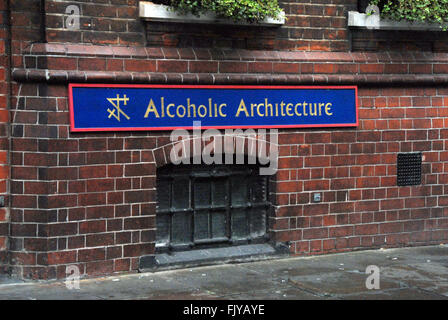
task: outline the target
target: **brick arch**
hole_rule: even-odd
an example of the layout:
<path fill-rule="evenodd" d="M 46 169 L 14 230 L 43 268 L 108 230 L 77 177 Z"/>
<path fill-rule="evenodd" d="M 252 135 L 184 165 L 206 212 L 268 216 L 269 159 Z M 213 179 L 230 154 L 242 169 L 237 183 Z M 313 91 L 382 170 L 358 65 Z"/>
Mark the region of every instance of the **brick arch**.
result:
<path fill-rule="evenodd" d="M 272 145 L 278 149 L 279 145 L 258 137 L 248 137 L 240 135 L 232 135 L 233 146 L 230 152 L 235 155 L 241 155 L 250 156 L 255 153 L 256 157 L 259 157 L 259 147 L 260 143 L 265 144 L 265 149 L 262 154 L 266 155 L 269 151 Z M 205 146 L 212 142 L 205 142 L 200 138 L 196 137 L 175 142 L 171 142 L 153 150 L 153 158 L 157 168 L 159 168 L 172 163 L 170 158 L 171 152 L 174 146 L 178 146 L 179 142 L 189 146 L 190 151 L 189 156 L 180 159 L 181 161 L 187 158 L 193 158 L 194 148 L 194 144 L 201 145 L 200 150 L 201 150 L 200 154 L 202 155 Z M 224 142 L 223 140 L 222 151 L 222 155 L 229 153 L 229 149 L 224 146 Z M 241 146 L 241 143 L 244 143 L 244 148 L 243 152 L 238 152 L 241 150 L 236 150 L 238 146 Z M 270 159 L 266 157 L 262 157 L 263 163 Z M 249 147 L 253 148 L 255 145 L 255 151 L 249 152 Z M 222 134 L 219 137 L 223 138 L 226 136 Z M 243 141 L 238 141 L 238 139 L 243 139 Z"/>

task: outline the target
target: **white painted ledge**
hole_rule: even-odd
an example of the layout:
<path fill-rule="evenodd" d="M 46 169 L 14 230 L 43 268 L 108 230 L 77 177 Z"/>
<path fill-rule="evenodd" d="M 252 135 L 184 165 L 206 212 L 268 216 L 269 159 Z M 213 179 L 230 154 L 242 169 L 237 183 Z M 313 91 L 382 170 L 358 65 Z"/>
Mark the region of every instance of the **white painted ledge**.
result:
<path fill-rule="evenodd" d="M 355 11 L 350 11 L 348 15 L 348 27 L 355 27 L 371 29 L 376 30 L 399 30 L 422 31 L 443 31 L 442 27 L 438 24 L 434 24 L 414 22 L 400 21 L 395 21 L 387 19 L 380 19 L 379 14 L 368 15 L 364 13 L 360 13 Z"/>
<path fill-rule="evenodd" d="M 157 4 L 147 1 L 140 1 L 139 6 L 139 17 L 147 21 L 166 22 L 197 23 L 210 24 L 223 24 L 255 26 L 279 26 L 285 24 L 285 13 L 282 11 L 280 15 L 277 19 L 267 17 L 264 21 L 256 23 L 251 23 L 235 22 L 230 19 L 222 19 L 211 13 L 204 14 L 198 17 L 192 14 L 181 15 L 169 9 L 169 7 L 165 5 Z"/>

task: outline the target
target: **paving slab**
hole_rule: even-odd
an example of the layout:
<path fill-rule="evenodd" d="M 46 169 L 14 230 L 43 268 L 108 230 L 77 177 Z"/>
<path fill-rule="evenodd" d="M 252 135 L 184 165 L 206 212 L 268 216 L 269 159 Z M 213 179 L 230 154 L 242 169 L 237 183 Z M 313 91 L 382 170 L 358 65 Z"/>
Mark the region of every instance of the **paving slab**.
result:
<path fill-rule="evenodd" d="M 356 300 L 360 299 L 393 300 L 431 300 L 448 299 L 448 246 L 443 246 L 422 247 L 364 251 L 308 257 L 299 257 L 235 264 L 227 264 L 154 272 L 122 274 L 105 277 L 91 278 L 80 280 L 80 290 L 68 290 L 64 281 L 20 281 L 16 279 L 0 278 L 0 300 L 173 300 Z M 366 286 L 366 268 L 370 265 L 378 266 L 380 273 L 380 290 L 369 290 Z"/>
<path fill-rule="evenodd" d="M 302 289 L 293 287 L 285 287 L 279 288 L 275 287 L 275 288 L 267 290 L 258 290 L 235 294 L 220 297 L 223 299 L 230 300 L 325 300 L 334 299 L 331 297 L 322 297 Z"/>
<path fill-rule="evenodd" d="M 181 270 L 176 273 L 176 282 L 187 288 L 200 288 L 219 296 L 223 296 L 231 294 L 240 294 L 255 291 L 259 291 L 287 287 L 286 283 L 277 282 L 269 277 L 264 276 L 260 273 L 249 270 L 242 265 L 225 265 L 213 267 L 184 270 Z"/>
<path fill-rule="evenodd" d="M 370 291 L 366 286 L 366 274 L 358 272 L 337 271 L 327 273 L 303 276 L 295 276 L 290 278 L 290 282 L 296 286 L 307 289 L 309 291 L 313 292 L 317 295 L 324 296 L 335 296 L 343 294 L 358 294 Z M 381 284 L 381 289 L 383 290 L 400 287 L 399 283 L 382 279 Z"/>

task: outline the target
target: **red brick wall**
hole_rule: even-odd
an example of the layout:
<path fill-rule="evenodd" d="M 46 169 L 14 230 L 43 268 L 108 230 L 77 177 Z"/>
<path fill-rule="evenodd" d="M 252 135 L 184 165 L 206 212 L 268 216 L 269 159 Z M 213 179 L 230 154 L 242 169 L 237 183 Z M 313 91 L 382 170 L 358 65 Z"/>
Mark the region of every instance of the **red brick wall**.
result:
<path fill-rule="evenodd" d="M 334 252 L 360 248 L 391 247 L 414 244 L 441 243 L 447 240 L 448 212 L 447 208 L 448 154 L 446 150 L 448 114 L 446 107 L 448 100 L 448 90 L 443 87 L 407 87 L 392 88 L 382 87 L 378 88 L 361 88 L 359 94 L 360 110 L 360 125 L 358 129 L 338 130 L 300 131 L 283 135 L 280 140 L 281 148 L 280 170 L 277 175 L 277 203 L 279 207 L 274 225 L 276 240 L 292 242 L 292 252 L 302 254 Z M 423 171 L 422 186 L 398 187 L 396 183 L 396 160 L 398 152 L 414 152 L 423 151 Z M 312 203 L 312 195 L 315 191 L 321 193 L 324 200 L 320 203 Z"/>
<path fill-rule="evenodd" d="M 126 0 L 78 1 L 62 2 L 51 0 L 46 0 L 46 38 L 48 42 L 66 42 L 121 45 L 145 45 L 145 40 L 151 46 L 211 47 L 250 48 L 286 50 L 327 51 L 347 51 L 349 47 L 349 40 L 347 27 L 347 11 L 357 9 L 357 0 L 331 0 L 321 1 L 317 3 L 309 0 L 293 1 L 278 1 L 288 17 L 285 27 L 280 28 L 240 28 L 236 27 L 216 28 L 209 26 L 205 28 L 187 24 L 145 23 L 138 18 L 138 0 Z M 76 5 L 80 8 L 81 18 L 81 28 L 80 32 L 64 29 L 65 11 L 68 5 Z"/>
<path fill-rule="evenodd" d="M 349 33 L 347 27 L 347 19 L 348 11 L 357 9 L 357 0 L 330 0 L 320 1 L 305 0 L 301 1 L 279 1 L 280 5 L 284 10 L 287 18 L 286 25 L 277 31 L 274 49 L 280 50 L 321 51 L 348 51 L 350 46 L 349 39 Z"/>
<path fill-rule="evenodd" d="M 280 156 L 275 195 L 277 210 L 271 222 L 272 240 L 291 243 L 291 252 L 295 254 L 316 254 L 366 248 L 392 247 L 404 245 L 437 244 L 447 240 L 448 218 L 448 172 L 446 144 L 448 137 L 446 108 L 448 100 L 448 91 L 444 88 L 360 88 L 360 125 L 358 129 L 282 130 L 279 138 Z M 64 277 L 66 264 L 78 264 L 87 275 L 134 270 L 138 267 L 138 256 L 154 253 L 155 225 L 155 180 L 157 151 L 169 142 L 167 134 L 142 133 L 96 134 L 69 134 L 68 129 L 68 115 L 65 96 L 66 86 L 48 85 L 47 98 L 35 97 L 39 85 L 22 85 L 25 103 L 16 113 L 16 125 L 23 128 L 14 133 L 12 159 L 11 257 L 17 272 L 26 277 L 43 278 Z M 423 185 L 410 187 L 396 187 L 396 162 L 397 152 L 423 151 Z M 322 193 L 323 201 L 314 205 L 311 200 L 313 191 Z"/>
<path fill-rule="evenodd" d="M 278 1 L 285 12 L 287 19 L 286 24 L 281 27 L 248 27 L 228 26 L 224 27 L 209 25 L 205 29 L 203 25 L 151 22 L 146 23 L 146 37 L 148 46 L 197 47 L 210 47 L 282 50 L 320 51 L 346 51 L 350 48 L 347 24 L 347 12 L 356 8 L 357 0 L 331 0 L 316 2 L 304 0 L 300 1 Z"/>
<path fill-rule="evenodd" d="M 30 278 L 45 278 L 64 277 L 66 264 L 78 264 L 82 272 L 91 275 L 137 269 L 139 256 L 153 252 L 154 228 L 154 177 L 155 167 L 150 150 L 160 143 L 154 138 L 144 138 L 147 134 L 70 134 L 68 128 L 67 85 L 23 84 L 19 88 L 20 97 L 15 108 L 15 122 L 12 137 L 12 176 L 11 191 L 12 195 L 11 212 L 11 258 L 15 267 L 14 272 Z"/>
<path fill-rule="evenodd" d="M 8 232 L 8 224 L 9 214 L 8 210 L 5 206 L 8 200 L 7 195 L 7 180 L 9 175 L 8 156 L 8 120 L 9 88 L 9 59 L 8 55 L 9 45 L 9 15 L 6 1 L 0 2 L 0 197 L 3 197 L 5 205 L 0 208 L 0 270 L 7 264 Z"/>
<path fill-rule="evenodd" d="M 351 32 L 351 50 L 356 51 L 406 51 L 441 52 L 448 52 L 448 34 L 442 31 L 436 32 L 408 31 L 378 30 L 354 29 Z"/>
<path fill-rule="evenodd" d="M 302 51 L 365 51 L 400 50 L 447 52 L 446 35 L 442 32 L 403 32 L 362 30 L 358 29 L 349 30 L 347 23 L 348 10 L 357 10 L 357 0 L 330 0 L 320 1 L 300 0 L 296 1 L 280 0 L 279 3 L 285 12 L 287 17 L 286 24 L 281 27 L 254 27 L 201 25 L 176 23 L 145 22 L 139 18 L 138 0 L 125 0 L 77 1 L 63 2 L 52 0 L 47 0 L 45 7 L 45 21 L 46 29 L 44 37 L 49 43 L 86 43 L 108 45 L 167 47 L 193 47 L 255 49 Z M 14 17 L 17 24 L 28 25 L 39 20 L 38 14 L 40 0 L 23 0 L 17 6 L 21 11 Z M 80 31 L 66 29 L 66 10 L 69 5 L 78 6 L 80 13 Z M 28 15 L 23 15 L 23 10 L 34 8 Z"/>
<path fill-rule="evenodd" d="M 97 1 L 91 0 L 63 2 L 52 0 L 46 0 L 46 38 L 48 42 L 66 42 L 122 45 L 126 46 L 145 45 L 145 38 L 143 30 L 143 25 L 138 16 L 138 0 L 105 0 Z M 67 30 L 65 22 L 67 18 L 66 9 L 68 5 L 76 5 L 80 11 L 80 31 Z"/>
<path fill-rule="evenodd" d="M 183 84 L 360 85 L 360 127 L 347 129 L 281 130 L 280 169 L 276 176 L 275 205 L 277 209 L 271 220 L 272 241 L 290 241 L 292 254 L 309 254 L 378 247 L 437 243 L 448 240 L 447 206 L 448 192 L 447 183 L 448 91 L 444 88 L 448 79 L 448 56 L 443 53 L 394 52 L 364 53 L 314 51 L 348 51 L 349 45 L 345 14 L 357 1 L 282 1 L 289 18 L 287 25 L 277 30 L 268 51 L 225 48 L 144 47 L 145 36 L 144 27 L 136 17 L 136 1 L 113 0 L 61 2 L 46 0 L 46 33 L 42 33 L 39 0 L 11 0 L 13 77 L 11 103 L 11 150 L 9 260 L 13 273 L 30 278 L 53 278 L 65 276 L 65 265 L 76 264 L 87 275 L 135 270 L 140 256 L 154 252 L 155 227 L 156 169 L 167 150 L 169 132 L 155 133 L 70 133 L 67 100 L 68 82 Z M 422 151 L 424 156 L 423 185 L 414 187 L 397 187 L 395 181 L 397 152 Z M 82 10 L 81 31 L 75 32 L 60 28 L 67 4 L 78 4 Z M 1 75 L 7 60 L 0 50 L 4 63 L 0 64 L 0 100 L 8 94 Z M 7 150 L 7 131 L 0 128 L 1 150 Z M 324 201 L 315 205 L 311 200 L 312 192 L 322 192 Z M 6 154 L 0 165 L 6 172 L 0 176 L 0 184 L 6 181 L 7 159 Z M 7 225 L 0 222 L 0 243 L 8 233 Z"/>
<path fill-rule="evenodd" d="M 106 45 L 143 46 L 207 47 L 313 51 L 347 51 L 351 48 L 358 51 L 395 50 L 417 50 L 446 51 L 446 36 L 442 33 L 436 33 L 402 32 L 398 36 L 389 32 L 358 30 L 350 31 L 347 27 L 347 11 L 357 9 L 357 0 L 328 0 L 317 3 L 309 0 L 291 1 L 279 1 L 287 16 L 286 24 L 280 28 L 253 28 L 229 26 L 223 27 L 210 25 L 205 28 L 201 25 L 188 24 L 152 23 L 142 21 L 138 15 L 138 0 L 99 0 L 62 2 L 51 0 L 45 1 L 45 27 L 44 35 L 40 27 L 41 20 L 40 13 L 41 0 L 12 0 L 13 17 L 14 25 L 22 29 L 27 28 L 27 32 L 21 32 L 19 38 L 44 38 L 47 42 L 66 43 L 88 43 Z M 76 5 L 80 11 L 80 30 L 71 30 L 66 28 L 67 15 L 66 10 L 69 5 Z"/>
<path fill-rule="evenodd" d="M 152 48 L 147 49 L 91 46 L 82 51 L 79 45 L 36 45 L 30 48 L 24 58 L 29 65 L 26 70 L 16 69 L 13 76 L 19 83 L 13 105 L 11 208 L 11 256 L 15 272 L 27 277 L 43 278 L 64 277 L 66 264 L 78 264 L 87 275 L 137 269 L 139 256 L 154 253 L 155 225 L 155 173 L 163 147 L 169 143 L 168 133 L 70 133 L 67 103 L 67 82 L 184 83 L 214 84 L 359 84 L 360 126 L 355 129 L 282 130 L 280 137 L 280 169 L 276 177 L 275 205 L 278 209 L 271 221 L 272 241 L 290 241 L 292 254 L 321 253 L 374 247 L 436 243 L 447 240 L 446 198 L 448 194 L 446 156 L 448 91 L 436 83 L 446 81 L 446 55 L 386 54 L 275 52 L 261 52 L 194 49 Z M 396 160 L 397 152 L 422 151 L 425 157 L 423 169 L 424 177 L 422 187 L 396 187 Z M 311 202 L 311 192 L 322 192 L 324 201 L 316 205 Z M 389 88 L 384 83 L 393 83 L 395 88 Z M 52 68 L 47 74 L 42 68 Z"/>
<path fill-rule="evenodd" d="M 335 0 L 322 1 L 318 3 L 304 0 L 306 1 L 280 1 L 279 3 L 285 12 L 287 19 L 286 24 L 281 27 L 252 27 L 230 26 L 208 26 L 189 24 L 150 22 L 146 23 L 146 38 L 148 46 L 195 47 L 210 47 L 281 50 L 322 51 L 346 51 L 350 48 L 347 24 L 347 11 L 356 9 L 356 0 L 339 1 Z"/>

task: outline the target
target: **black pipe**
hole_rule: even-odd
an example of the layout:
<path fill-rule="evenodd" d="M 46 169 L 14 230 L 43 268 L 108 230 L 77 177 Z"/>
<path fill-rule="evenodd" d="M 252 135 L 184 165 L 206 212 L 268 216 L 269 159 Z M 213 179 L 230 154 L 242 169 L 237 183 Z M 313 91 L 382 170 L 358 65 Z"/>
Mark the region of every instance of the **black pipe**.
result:
<path fill-rule="evenodd" d="M 7 56 L 5 75 L 6 75 L 7 86 L 6 103 L 6 108 L 9 112 L 11 109 L 12 83 L 12 38 L 11 7 L 10 0 L 6 0 L 6 22 L 7 31 L 5 47 L 5 52 Z M 8 224 L 7 238 L 8 237 L 6 253 L 6 265 L 8 274 L 12 275 L 11 262 L 11 254 L 9 250 L 10 246 L 11 236 L 11 228 L 10 219 L 5 222 Z M 11 132 L 10 131 L 11 125 L 10 121 L 6 125 L 6 132 L 8 141 L 7 164 L 9 169 L 8 180 L 11 176 L 11 156 L 9 150 L 12 150 Z M 7 191 L 6 200 L 4 205 L 9 208 L 11 199 L 11 189 L 10 183 L 7 183 Z"/>
<path fill-rule="evenodd" d="M 358 12 L 364 13 L 366 12 L 366 8 L 367 8 L 370 2 L 370 0 L 358 0 Z"/>
<path fill-rule="evenodd" d="M 41 0 L 40 3 L 40 39 L 41 37 L 40 42 L 45 43 L 47 42 L 46 35 L 46 15 L 45 4 L 45 0 Z"/>

